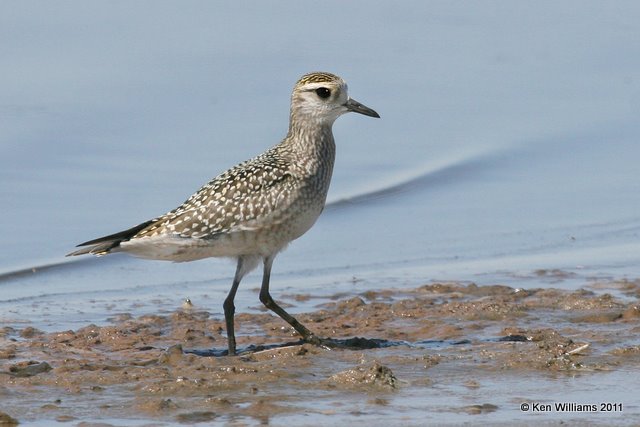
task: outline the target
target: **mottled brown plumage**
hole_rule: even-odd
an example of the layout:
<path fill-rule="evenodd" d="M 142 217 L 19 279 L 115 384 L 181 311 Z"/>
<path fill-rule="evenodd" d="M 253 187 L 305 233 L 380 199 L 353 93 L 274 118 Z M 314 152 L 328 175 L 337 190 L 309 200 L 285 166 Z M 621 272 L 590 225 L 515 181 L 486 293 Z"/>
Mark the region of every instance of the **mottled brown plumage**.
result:
<path fill-rule="evenodd" d="M 236 257 L 238 264 L 232 288 L 224 304 L 229 340 L 229 354 L 235 353 L 235 340 L 233 330 L 233 298 L 242 277 L 263 259 L 264 265 L 263 283 L 260 298 L 262 302 L 289 323 L 308 341 L 318 342 L 317 338 L 273 301 L 268 291 L 270 271 L 274 257 L 291 241 L 301 236 L 313 225 L 324 206 L 331 178 L 335 155 L 335 145 L 332 132 L 332 124 L 342 114 L 352 111 L 379 118 L 376 112 L 349 98 L 346 83 L 339 77 L 329 73 L 317 72 L 304 75 L 297 82 L 292 93 L 289 132 L 282 142 L 256 157 L 231 168 L 206 184 L 177 208 L 165 214 L 124 231 L 80 244 L 86 247 L 68 255 L 94 254 L 99 255 L 121 251 L 145 258 L 182 262 L 211 257 Z"/>

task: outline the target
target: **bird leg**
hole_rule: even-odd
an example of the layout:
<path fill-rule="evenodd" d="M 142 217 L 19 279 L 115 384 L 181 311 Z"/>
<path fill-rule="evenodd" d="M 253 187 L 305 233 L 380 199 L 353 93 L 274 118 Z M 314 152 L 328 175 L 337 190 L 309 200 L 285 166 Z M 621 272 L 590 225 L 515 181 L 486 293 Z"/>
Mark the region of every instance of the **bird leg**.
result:
<path fill-rule="evenodd" d="M 234 329 L 234 316 L 235 310 L 234 299 L 241 280 L 245 273 L 243 267 L 244 259 L 239 256 L 236 271 L 232 285 L 228 295 L 223 304 L 226 326 L 228 342 L 228 355 L 231 356 L 235 355 L 236 351 L 236 345 Z"/>
<path fill-rule="evenodd" d="M 269 287 L 271 268 L 275 256 L 269 256 L 264 259 L 264 268 L 262 284 L 259 296 L 260 301 L 269 309 L 274 312 L 293 327 L 302 337 L 304 341 L 317 345 L 322 345 L 322 340 L 309 331 L 306 327 L 299 322 L 292 316 L 288 313 L 274 301 L 269 292 Z"/>

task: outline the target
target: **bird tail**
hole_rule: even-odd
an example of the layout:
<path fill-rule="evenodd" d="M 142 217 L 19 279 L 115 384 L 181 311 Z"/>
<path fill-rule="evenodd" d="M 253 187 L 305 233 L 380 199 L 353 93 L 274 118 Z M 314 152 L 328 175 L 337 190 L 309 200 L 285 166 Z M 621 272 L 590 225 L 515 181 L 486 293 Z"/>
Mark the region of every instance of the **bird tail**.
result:
<path fill-rule="evenodd" d="M 121 242 L 129 240 L 149 225 L 155 222 L 155 220 L 150 220 L 129 229 L 113 234 L 88 241 L 77 245 L 77 247 L 84 247 L 68 254 L 65 256 L 74 256 L 86 254 L 91 254 L 99 256 L 105 255 L 109 253 L 114 249 L 120 246 Z"/>

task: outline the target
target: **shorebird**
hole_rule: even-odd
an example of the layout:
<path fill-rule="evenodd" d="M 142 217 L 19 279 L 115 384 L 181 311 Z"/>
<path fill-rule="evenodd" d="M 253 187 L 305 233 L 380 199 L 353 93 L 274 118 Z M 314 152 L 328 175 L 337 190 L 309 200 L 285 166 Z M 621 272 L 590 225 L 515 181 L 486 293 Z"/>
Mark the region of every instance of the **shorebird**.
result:
<path fill-rule="evenodd" d="M 263 275 L 259 299 L 265 306 L 291 325 L 304 341 L 319 345 L 323 342 L 274 301 L 269 291 L 271 269 L 275 256 L 293 240 L 304 234 L 314 224 L 324 207 L 331 179 L 335 156 L 335 144 L 331 126 L 340 115 L 351 112 L 379 118 L 378 113 L 348 97 L 347 85 L 342 78 L 328 72 L 313 72 L 302 76 L 295 85 L 291 97 L 290 121 L 287 135 L 281 142 L 254 158 L 241 163 L 212 179 L 178 207 L 165 214 L 123 231 L 79 244 L 82 249 L 72 252 L 68 256 L 87 254 L 104 255 L 113 252 L 125 252 L 142 258 L 182 262 L 214 257 L 231 257 L 237 259 L 237 266 L 231 288 L 223 304 L 227 334 L 229 356 L 237 353 L 234 329 L 234 298 L 243 277 L 263 261 Z"/>

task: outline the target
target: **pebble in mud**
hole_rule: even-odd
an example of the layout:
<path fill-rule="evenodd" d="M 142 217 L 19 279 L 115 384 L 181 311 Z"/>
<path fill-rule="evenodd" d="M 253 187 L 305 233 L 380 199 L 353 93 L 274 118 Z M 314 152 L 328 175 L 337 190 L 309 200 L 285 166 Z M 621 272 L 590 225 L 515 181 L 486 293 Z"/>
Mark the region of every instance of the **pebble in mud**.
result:
<path fill-rule="evenodd" d="M 45 333 L 33 327 L 27 327 L 20 331 L 20 336 L 23 338 L 31 338 L 37 335 L 41 335 Z"/>
<path fill-rule="evenodd" d="M 11 344 L 1 348 L 0 349 L 0 359 L 12 359 L 16 357 L 16 353 L 17 347 L 15 344 Z"/>
<path fill-rule="evenodd" d="M 302 345 L 293 345 L 259 351 L 243 356 L 244 360 L 256 361 L 260 361 L 278 358 L 298 357 L 307 355 L 308 353 L 315 354 L 319 351 L 317 347 L 309 344 L 304 344 Z"/>
<path fill-rule="evenodd" d="M 21 362 L 14 365 L 9 368 L 10 375 L 17 377 L 29 377 L 37 375 L 49 371 L 53 368 L 46 362 L 28 361 L 30 362 Z"/>
<path fill-rule="evenodd" d="M 143 412 L 150 414 L 154 414 L 174 411 L 180 408 L 178 406 L 171 398 L 159 398 L 151 397 L 153 398 L 139 399 L 136 405 L 137 410 Z"/>
<path fill-rule="evenodd" d="M 178 344 L 170 347 L 158 358 L 158 364 L 177 365 L 181 361 L 184 355 L 182 345 Z"/>
<path fill-rule="evenodd" d="M 625 320 L 637 320 L 640 316 L 640 306 L 632 306 L 625 310 L 622 314 L 622 319 Z"/>
<path fill-rule="evenodd" d="M 396 389 L 398 381 L 391 369 L 377 362 L 359 366 L 338 373 L 333 375 L 329 378 L 329 384 L 342 388 L 355 388 L 369 390 Z"/>
<path fill-rule="evenodd" d="M 480 385 L 477 381 L 473 380 L 467 380 L 463 385 L 468 388 L 471 389 L 476 389 L 480 387 Z"/>
<path fill-rule="evenodd" d="M 1 411 L 0 412 L 0 426 L 5 427 L 16 426 L 19 424 L 18 420 L 17 420 L 9 415 Z"/>
<path fill-rule="evenodd" d="M 213 421 L 218 415 L 216 413 L 209 411 L 197 411 L 195 412 L 183 413 L 176 416 L 176 420 L 181 423 L 191 424 L 200 423 L 204 423 Z"/>
<path fill-rule="evenodd" d="M 497 410 L 498 406 L 492 404 L 488 404 L 484 403 L 486 404 L 470 405 L 462 408 L 462 412 L 463 411 L 471 415 L 476 415 L 480 414 L 493 412 Z"/>
<path fill-rule="evenodd" d="M 610 352 L 612 354 L 618 356 L 627 356 L 638 357 L 639 354 L 640 356 L 640 346 L 630 346 L 628 347 L 622 347 L 614 349 Z"/>
<path fill-rule="evenodd" d="M 621 311 L 616 310 L 614 311 L 599 311 L 594 313 L 582 314 L 577 315 L 570 318 L 570 321 L 577 323 L 605 323 L 617 321 L 622 319 L 623 315 Z"/>

